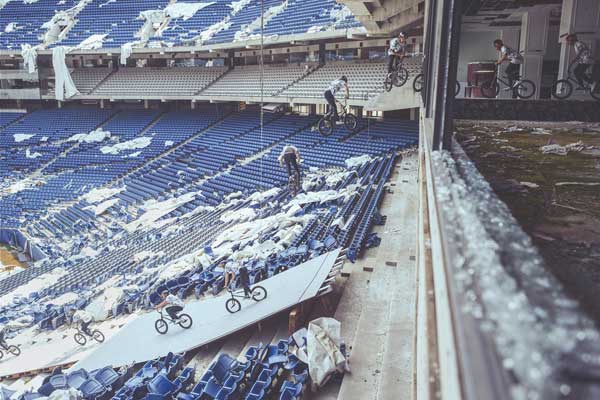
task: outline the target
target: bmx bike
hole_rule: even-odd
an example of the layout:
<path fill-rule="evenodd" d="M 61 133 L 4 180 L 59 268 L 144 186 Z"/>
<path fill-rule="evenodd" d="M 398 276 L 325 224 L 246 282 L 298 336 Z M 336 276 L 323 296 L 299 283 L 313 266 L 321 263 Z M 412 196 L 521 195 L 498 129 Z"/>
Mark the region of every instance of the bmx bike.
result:
<path fill-rule="evenodd" d="M 15 345 L 8 345 L 4 343 L 0 343 L 0 349 L 1 347 L 0 354 L 0 359 L 2 359 L 4 355 L 3 351 L 1 350 L 5 350 L 4 351 L 14 355 L 15 356 L 19 356 L 21 352 L 19 348 Z"/>
<path fill-rule="evenodd" d="M 241 302 L 236 298 L 250 298 L 256 302 L 259 302 L 263 300 L 267 297 L 267 292 L 265 288 L 256 284 L 255 286 L 251 288 L 251 292 L 249 296 L 245 296 L 243 289 L 236 290 L 229 288 L 228 290 L 231 296 L 226 302 L 225 306 L 228 312 L 232 314 L 238 312 L 241 308 Z"/>
<path fill-rule="evenodd" d="M 399 87 L 403 86 L 407 81 L 409 76 L 409 72 L 403 64 L 402 60 L 396 57 L 392 66 L 392 72 L 388 73 L 384 81 L 384 87 L 387 92 L 391 91 L 394 86 Z"/>
<path fill-rule="evenodd" d="M 511 86 L 509 82 L 501 79 L 498 75 L 498 67 L 497 67 L 492 78 L 489 80 L 482 83 L 480 87 L 482 95 L 487 98 L 495 98 L 498 94 L 500 90 L 500 83 L 501 83 L 508 87 L 516 97 L 523 99 L 531 98 L 536 93 L 536 85 L 530 80 L 518 78 Z"/>
<path fill-rule="evenodd" d="M 300 186 L 300 175 L 295 169 L 292 174 L 292 175 L 289 176 L 288 183 L 288 187 L 291 197 L 295 197 L 299 192 L 301 187 Z"/>
<path fill-rule="evenodd" d="M 566 99 L 572 95 L 574 88 L 579 86 L 579 82 L 575 77 L 573 71 L 573 67 L 576 63 L 571 63 L 568 68 L 567 77 L 563 79 L 559 79 L 552 85 L 552 96 L 561 100 Z M 583 85 L 584 91 L 590 93 L 591 97 L 600 102 L 600 82 L 596 82 L 595 85 L 584 80 Z M 588 71 L 593 68 L 600 68 L 593 65 L 589 66 Z M 585 73 L 590 77 L 589 71 Z"/>
<path fill-rule="evenodd" d="M 192 325 L 193 321 L 190 315 L 185 313 L 179 313 L 178 319 L 173 319 L 167 314 L 163 313 L 163 309 L 156 311 L 160 314 L 160 318 L 155 321 L 155 330 L 160 334 L 166 334 L 169 328 L 169 324 L 178 325 L 184 329 L 189 329 Z"/>
<path fill-rule="evenodd" d="M 77 332 L 74 334 L 74 338 L 75 342 L 82 346 L 86 344 L 88 340 L 88 338 L 92 339 L 97 342 L 100 343 L 104 342 L 105 338 L 102 332 L 98 330 L 91 330 L 90 332 L 91 334 L 84 332 L 79 328 L 77 328 Z"/>
<path fill-rule="evenodd" d="M 336 103 L 342 106 L 341 111 L 338 116 L 340 121 L 343 121 L 344 126 L 349 130 L 353 132 L 356 130 L 358 123 L 357 118 L 353 114 L 348 112 L 347 100 L 344 104 L 336 99 Z M 333 110 L 329 110 L 318 122 L 318 129 L 322 136 L 330 136 L 333 132 L 335 123 L 333 121 L 333 116 L 334 114 Z"/>

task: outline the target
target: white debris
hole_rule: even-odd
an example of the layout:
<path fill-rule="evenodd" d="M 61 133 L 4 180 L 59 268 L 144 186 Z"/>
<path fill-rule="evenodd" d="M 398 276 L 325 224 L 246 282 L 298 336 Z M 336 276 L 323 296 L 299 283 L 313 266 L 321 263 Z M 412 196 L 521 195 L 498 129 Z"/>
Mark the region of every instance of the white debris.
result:
<path fill-rule="evenodd" d="M 142 208 L 147 211 L 138 219 L 124 226 L 125 230 L 132 232 L 143 227 L 150 228 L 156 226 L 155 221 L 168 214 L 183 205 L 195 199 L 197 193 L 191 192 L 176 198 L 173 198 L 160 202 L 153 199 L 146 202 Z"/>
<path fill-rule="evenodd" d="M 123 158 L 134 158 L 138 157 L 141 153 L 141 151 L 139 151 L 137 152 L 131 153 L 128 155 L 123 156 Z"/>
<path fill-rule="evenodd" d="M 222 31 L 228 29 L 231 25 L 231 18 L 236 15 L 246 7 L 253 0 L 240 0 L 238 1 L 232 2 L 229 6 L 232 10 L 230 15 L 228 15 L 223 19 L 208 27 L 199 34 L 194 40 L 199 44 L 201 44 L 210 40 L 213 36 Z"/>
<path fill-rule="evenodd" d="M 38 152 L 31 153 L 29 148 L 27 148 L 26 151 L 26 158 L 33 159 L 40 157 L 42 157 L 42 154 Z"/>
<path fill-rule="evenodd" d="M 253 220 L 256 216 L 256 211 L 252 208 L 242 208 L 244 209 L 230 211 L 223 214 L 220 218 L 221 222 L 244 221 Z"/>
<path fill-rule="evenodd" d="M 226 196 L 225 197 L 225 201 L 230 201 L 230 200 L 239 198 L 243 196 L 243 193 L 240 191 L 236 191 L 238 192 L 233 192 Z"/>
<path fill-rule="evenodd" d="M 253 202 L 260 202 L 266 199 L 276 195 L 283 189 L 275 187 L 273 188 L 263 192 L 256 192 L 249 196 L 248 199 L 249 200 Z"/>
<path fill-rule="evenodd" d="M 10 33 L 16 30 L 18 26 L 17 27 L 17 23 L 11 22 L 8 24 L 7 24 L 4 30 L 5 33 Z"/>
<path fill-rule="evenodd" d="M 600 186 L 600 183 L 598 182 L 559 182 L 554 185 L 556 186 Z"/>
<path fill-rule="evenodd" d="M 113 198 L 115 199 L 110 199 L 103 202 L 97 205 L 88 206 L 84 208 L 89 210 L 93 212 L 97 216 L 102 214 L 111 207 L 118 203 L 119 199 L 117 198 Z"/>
<path fill-rule="evenodd" d="M 538 128 L 533 128 L 531 132 L 533 134 L 547 135 L 551 135 L 552 133 L 551 131 L 546 129 L 537 127 Z"/>
<path fill-rule="evenodd" d="M 163 251 L 154 252 L 149 250 L 145 250 L 137 253 L 133 255 L 133 261 L 138 262 L 139 262 L 152 258 L 159 258 L 165 255 L 165 252 Z"/>
<path fill-rule="evenodd" d="M 37 72 L 37 46 L 33 47 L 28 44 L 21 44 L 21 55 L 24 61 L 24 66 L 30 74 Z"/>
<path fill-rule="evenodd" d="M 257 38 L 251 33 L 253 32 L 261 27 L 261 23 L 267 24 L 270 20 L 276 16 L 281 13 L 287 8 L 288 4 L 288 0 L 285 1 L 279 5 L 271 7 L 265 11 L 264 16 L 259 16 L 253 21 L 241 30 L 235 33 L 234 37 L 234 41 L 253 39 Z"/>
<path fill-rule="evenodd" d="M 165 9 L 167 15 L 172 18 L 182 18 L 183 20 L 187 20 L 194 16 L 198 11 L 211 5 L 215 2 L 210 2 L 208 3 L 173 3 L 168 5 Z"/>
<path fill-rule="evenodd" d="M 46 302 L 47 304 L 51 304 L 57 306 L 63 306 L 76 301 L 80 298 L 80 294 L 72 292 L 68 292 Z"/>
<path fill-rule="evenodd" d="M 168 22 L 169 20 L 165 11 L 163 10 L 147 10 L 141 12 L 137 19 L 140 19 L 144 21 L 144 23 L 140 31 L 135 34 L 135 37 L 139 37 L 143 42 L 147 42 L 154 37 L 159 37 L 162 35 L 162 31 L 168 26 Z"/>
<path fill-rule="evenodd" d="M 13 137 L 14 137 L 14 141 L 17 143 L 25 141 L 35 136 L 35 134 L 14 134 Z"/>
<path fill-rule="evenodd" d="M 111 146 L 104 146 L 99 150 L 104 154 L 119 154 L 121 151 L 128 150 L 145 148 L 151 144 L 152 138 L 150 137 L 140 137 L 134 139 Z"/>
<path fill-rule="evenodd" d="M 12 194 L 17 193 L 30 188 L 41 185 L 46 181 L 42 178 L 37 178 L 35 179 L 27 177 L 29 178 L 22 179 L 12 184 L 7 188 L 7 192 Z"/>
<path fill-rule="evenodd" d="M 325 27 L 321 25 L 314 25 L 309 28 L 306 33 L 314 33 L 319 32 L 325 29 Z"/>
<path fill-rule="evenodd" d="M 524 181 L 519 183 L 522 184 L 520 185 L 530 188 L 539 188 L 539 185 L 531 182 Z"/>
<path fill-rule="evenodd" d="M 348 168 L 359 167 L 366 163 L 367 163 L 373 160 L 372 159 L 369 155 L 363 155 L 361 156 L 353 157 L 346 160 L 345 159 L 345 163 Z"/>
<path fill-rule="evenodd" d="M 86 201 L 89 203 L 93 203 L 100 202 L 124 191 L 125 190 L 124 186 L 119 188 L 97 188 L 93 189 L 89 192 L 81 197 L 81 199 Z"/>
<path fill-rule="evenodd" d="M 105 131 L 101 128 L 97 129 L 92 131 L 86 134 L 76 134 L 67 139 L 68 142 L 75 141 L 81 143 L 81 142 L 90 143 L 101 142 L 106 139 L 111 137 L 111 131 Z"/>
<path fill-rule="evenodd" d="M 330 14 L 330 18 L 334 20 L 334 25 L 337 25 L 344 21 L 347 18 L 353 16 L 352 12 L 351 11 L 347 6 L 343 6 L 340 10 L 335 8 L 331 9 Z"/>
<path fill-rule="evenodd" d="M 114 286 L 104 289 L 102 293 L 94 299 L 91 302 L 84 310 L 91 314 L 95 321 L 102 321 L 108 318 L 114 307 L 119 303 L 123 296 L 124 292 L 123 288 Z"/>
<path fill-rule="evenodd" d="M 580 141 L 569 144 L 565 146 L 562 146 L 558 144 L 552 144 L 540 147 L 540 150 L 545 154 L 552 154 L 565 156 L 570 152 L 580 152 L 585 149 L 585 145 Z"/>
<path fill-rule="evenodd" d="M 244 9 L 248 4 L 250 4 L 252 0 L 238 0 L 240 1 L 235 1 L 230 4 L 229 6 L 232 10 L 231 15 L 234 16 Z"/>
<path fill-rule="evenodd" d="M 10 292 L 0 297 L 0 307 L 5 307 L 13 303 L 14 300 L 18 298 L 26 298 L 35 293 L 45 289 L 57 283 L 60 278 L 68 273 L 64 268 L 56 268 L 55 269 L 45 274 L 41 275 L 22 285 Z"/>
<path fill-rule="evenodd" d="M 169 147 L 173 146 L 174 142 L 170 140 L 166 140 L 168 141 L 165 141 L 164 145 L 165 147 Z"/>
<path fill-rule="evenodd" d="M 116 0 L 107 0 L 106 2 L 99 5 L 98 7 L 101 8 L 111 3 L 115 3 L 118 1 Z"/>
<path fill-rule="evenodd" d="M 93 50 L 102 48 L 104 40 L 108 34 L 94 34 L 83 40 L 77 47 L 77 48 L 82 49 L 88 49 Z"/>

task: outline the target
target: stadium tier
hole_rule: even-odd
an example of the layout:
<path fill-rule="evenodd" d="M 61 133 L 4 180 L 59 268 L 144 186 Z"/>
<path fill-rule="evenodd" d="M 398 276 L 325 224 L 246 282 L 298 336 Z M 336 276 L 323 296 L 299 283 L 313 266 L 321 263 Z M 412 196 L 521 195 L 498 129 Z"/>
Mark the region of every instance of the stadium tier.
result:
<path fill-rule="evenodd" d="M 124 44 L 140 40 L 140 34 L 145 22 L 140 16 L 143 12 L 155 10 L 168 10 L 169 0 L 120 0 L 112 1 L 102 0 L 76 1 L 40 0 L 33 2 L 26 0 L 12 0 L 5 5 L 0 14 L 0 49 L 20 49 L 21 44 L 37 45 L 43 43 L 43 36 L 49 28 L 48 24 L 57 12 L 68 10 L 79 4 L 79 8 L 70 12 L 72 20 L 56 44 L 68 46 L 77 46 L 92 35 L 104 35 L 103 48 L 118 48 Z M 160 33 L 148 38 L 150 42 L 159 41 L 168 46 L 198 43 L 213 44 L 244 40 L 254 37 L 259 29 L 261 4 L 259 0 L 216 0 L 206 3 L 190 14 L 166 13 Z M 341 30 L 361 26 L 354 16 L 343 6 L 332 0 L 265 0 L 264 6 L 268 16 L 265 20 L 265 35 L 274 36 Z"/>
<path fill-rule="evenodd" d="M 377 209 L 398 150 L 417 144 L 417 125 L 410 121 L 391 120 L 374 123 L 360 120 L 357 133 L 340 128 L 327 138 L 315 131 L 316 116 L 267 114 L 260 129 L 260 115 L 254 109 L 226 114 L 213 104 L 195 110 L 167 112 L 147 110 L 100 110 L 93 108 L 72 108 L 36 111 L 28 114 L 0 113 L 4 126 L 0 133 L 2 151 L 0 160 L 8 171 L 0 189 L 0 230 L 18 229 L 48 257 L 35 268 L 27 268 L 0 281 L 2 319 L 20 318 L 44 329 L 55 329 L 66 322 L 65 311 L 70 307 L 82 308 L 106 289 L 102 284 L 110 280 L 123 289 L 123 295 L 111 306 L 110 317 L 148 307 L 164 287 L 183 297 L 210 292 L 216 294 L 224 288 L 221 263 L 233 254 L 249 254 L 258 250 L 262 256 L 243 258 L 256 282 L 339 246 L 347 248 L 351 260 L 368 244 L 370 227 L 380 218 Z M 287 175 L 276 159 L 285 143 L 295 145 L 303 156 L 305 194 L 293 199 L 288 196 Z M 230 236 L 241 226 L 250 223 L 257 225 L 256 237 Z M 203 253 L 181 269 L 180 256 Z M 78 295 L 64 305 L 61 299 L 73 293 Z"/>
<path fill-rule="evenodd" d="M 117 95 L 121 96 L 125 95 L 134 97 L 147 95 L 176 96 L 194 95 L 221 76 L 228 69 L 221 67 L 212 68 L 122 68 L 114 73 L 93 91 L 93 95 L 104 96 Z M 79 69 L 81 76 L 88 69 Z"/>

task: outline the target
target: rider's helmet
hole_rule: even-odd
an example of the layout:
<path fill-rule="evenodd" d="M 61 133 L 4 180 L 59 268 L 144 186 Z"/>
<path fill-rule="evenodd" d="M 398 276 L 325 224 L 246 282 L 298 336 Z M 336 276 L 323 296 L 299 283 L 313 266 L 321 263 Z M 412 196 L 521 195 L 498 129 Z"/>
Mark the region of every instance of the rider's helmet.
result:
<path fill-rule="evenodd" d="M 398 37 L 401 38 L 406 38 L 407 36 L 405 32 L 401 31 L 398 33 Z"/>
<path fill-rule="evenodd" d="M 348 81 L 348 80 L 346 76 L 345 75 L 341 75 L 343 76 L 339 79 L 345 82 L 346 84 Z"/>

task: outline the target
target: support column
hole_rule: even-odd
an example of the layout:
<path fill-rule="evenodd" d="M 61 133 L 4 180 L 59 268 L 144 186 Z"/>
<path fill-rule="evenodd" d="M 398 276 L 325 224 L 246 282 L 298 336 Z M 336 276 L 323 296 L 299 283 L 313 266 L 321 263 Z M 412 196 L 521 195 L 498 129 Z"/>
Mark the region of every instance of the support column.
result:
<path fill-rule="evenodd" d="M 102 109 L 106 108 L 105 107 L 104 99 L 101 99 L 100 102 L 100 108 Z"/>
<path fill-rule="evenodd" d="M 524 62 L 521 68 L 521 75 L 526 79 L 533 81 L 536 86 L 536 91 L 533 99 L 539 99 L 541 89 L 543 61 L 547 46 L 547 40 L 549 25 L 549 9 L 545 7 L 536 7 L 524 13 L 522 17 L 520 44 L 519 48 L 523 53 Z"/>
<path fill-rule="evenodd" d="M 144 109 L 148 109 L 149 107 L 149 102 L 146 98 L 146 100 L 144 100 Z"/>
<path fill-rule="evenodd" d="M 568 68 L 575 55 L 573 47 L 566 45 L 564 35 L 571 33 L 577 34 L 579 40 L 583 41 L 590 49 L 595 59 L 600 60 L 600 33 L 598 26 L 600 19 L 600 2 L 597 0 L 563 0 L 562 4 L 560 28 L 558 41 L 561 43 L 561 51 L 559 61 L 559 70 L 558 79 L 566 78 L 568 74 Z M 582 92 L 574 91 L 572 96 L 585 97 L 590 98 Z"/>
<path fill-rule="evenodd" d="M 191 109 L 194 110 L 196 109 L 196 103 L 193 99 L 191 102 Z"/>

